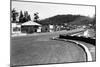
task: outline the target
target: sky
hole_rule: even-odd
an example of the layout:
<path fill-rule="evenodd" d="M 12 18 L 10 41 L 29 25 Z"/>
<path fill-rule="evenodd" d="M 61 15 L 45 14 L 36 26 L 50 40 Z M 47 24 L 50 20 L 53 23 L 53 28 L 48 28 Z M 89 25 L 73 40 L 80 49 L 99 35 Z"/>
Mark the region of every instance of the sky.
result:
<path fill-rule="evenodd" d="M 73 5 L 69 5 L 57 4 L 43 3 L 29 2 L 24 2 L 16 1 L 12 1 L 12 9 L 15 8 L 19 13 L 21 9 L 24 13 L 24 11 L 28 11 L 29 15 L 30 14 L 32 20 L 34 17 L 34 13 L 38 12 L 39 14 L 39 19 L 43 19 L 57 15 L 68 15 L 66 14 L 80 15 L 92 17 L 95 15 L 95 7 L 91 6 L 85 6 Z"/>

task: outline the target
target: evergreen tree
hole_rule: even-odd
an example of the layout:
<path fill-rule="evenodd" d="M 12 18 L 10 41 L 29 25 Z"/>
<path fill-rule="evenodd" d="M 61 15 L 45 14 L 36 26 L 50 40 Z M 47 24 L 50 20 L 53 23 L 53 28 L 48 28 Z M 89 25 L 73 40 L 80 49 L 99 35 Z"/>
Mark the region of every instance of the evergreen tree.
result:
<path fill-rule="evenodd" d="M 26 10 L 24 13 L 24 17 L 28 18 L 26 17 L 28 17 L 28 12 Z"/>
<path fill-rule="evenodd" d="M 24 17 L 22 11 L 20 11 L 19 22 L 21 23 L 25 22 L 23 20 Z"/>
<path fill-rule="evenodd" d="M 30 15 L 27 15 L 29 16 L 27 17 L 29 22 L 31 19 Z"/>
<path fill-rule="evenodd" d="M 30 16 L 26 10 L 24 13 L 24 16 L 23 21 L 26 22 L 31 20 Z"/>

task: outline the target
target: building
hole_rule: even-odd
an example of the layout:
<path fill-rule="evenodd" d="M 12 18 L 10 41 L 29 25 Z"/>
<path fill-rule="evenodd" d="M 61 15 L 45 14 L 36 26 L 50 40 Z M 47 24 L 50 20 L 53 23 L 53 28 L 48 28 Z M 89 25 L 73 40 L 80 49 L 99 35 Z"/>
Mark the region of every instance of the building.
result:
<path fill-rule="evenodd" d="M 53 25 L 49 25 L 49 30 L 50 28 L 49 32 L 53 32 L 54 30 L 54 26 Z"/>
<path fill-rule="evenodd" d="M 24 23 L 21 25 L 21 32 L 24 33 L 32 33 L 37 32 L 41 32 L 41 25 L 35 22 L 31 21 L 28 21 Z"/>
<path fill-rule="evenodd" d="M 21 33 L 21 25 L 17 23 L 11 23 L 11 33 L 13 34 L 17 34 Z"/>

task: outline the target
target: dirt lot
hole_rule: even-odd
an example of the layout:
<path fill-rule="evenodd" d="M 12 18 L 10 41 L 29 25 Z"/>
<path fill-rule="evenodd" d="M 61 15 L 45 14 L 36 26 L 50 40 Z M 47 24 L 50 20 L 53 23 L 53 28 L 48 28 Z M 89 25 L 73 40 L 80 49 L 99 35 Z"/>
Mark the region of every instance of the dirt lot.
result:
<path fill-rule="evenodd" d="M 22 65 L 37 64 L 41 64 L 54 63 L 58 63 L 71 62 L 75 62 L 86 61 L 86 55 L 82 48 L 78 46 L 75 44 L 68 42 L 60 41 L 52 40 L 49 38 L 57 36 L 60 34 L 56 32 L 57 33 L 49 33 L 36 36 L 38 35 L 33 36 L 35 35 L 33 35 L 29 36 L 31 35 L 26 36 L 16 37 L 12 37 L 11 40 L 11 65 Z M 61 33 L 63 33 L 62 31 Z M 67 31 L 66 33 L 68 33 Z"/>

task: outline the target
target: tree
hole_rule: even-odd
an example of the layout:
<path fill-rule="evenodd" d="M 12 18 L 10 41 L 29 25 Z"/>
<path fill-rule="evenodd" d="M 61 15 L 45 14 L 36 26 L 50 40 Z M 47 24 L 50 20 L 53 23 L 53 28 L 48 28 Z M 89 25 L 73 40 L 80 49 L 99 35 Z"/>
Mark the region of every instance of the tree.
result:
<path fill-rule="evenodd" d="M 23 20 L 24 17 L 22 11 L 20 11 L 19 22 L 21 23 L 25 22 Z"/>
<path fill-rule="evenodd" d="M 11 14 L 12 22 L 16 22 L 16 17 L 18 17 L 18 13 L 15 9 L 15 7 L 11 12 Z"/>
<path fill-rule="evenodd" d="M 39 17 L 38 14 L 40 13 L 37 12 L 35 13 L 34 14 L 34 22 L 38 22 Z"/>
<path fill-rule="evenodd" d="M 28 12 L 26 11 L 24 11 L 24 17 L 28 18 L 26 17 L 28 17 Z"/>
<path fill-rule="evenodd" d="M 23 23 L 24 22 L 26 22 L 31 20 L 30 16 L 26 10 L 24 13 Z"/>
<path fill-rule="evenodd" d="M 27 17 L 29 22 L 31 19 L 30 15 L 27 15 L 29 16 Z"/>

